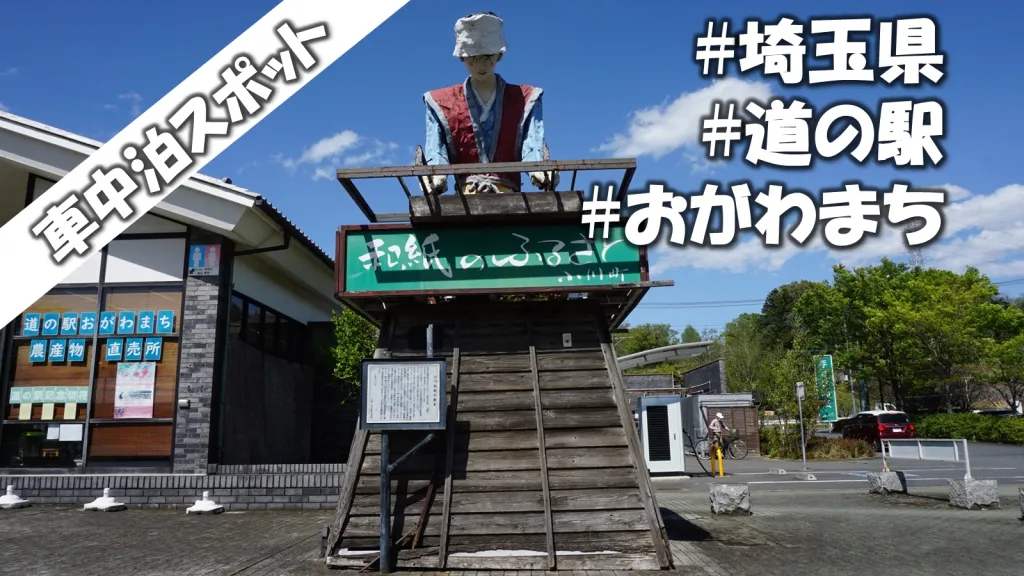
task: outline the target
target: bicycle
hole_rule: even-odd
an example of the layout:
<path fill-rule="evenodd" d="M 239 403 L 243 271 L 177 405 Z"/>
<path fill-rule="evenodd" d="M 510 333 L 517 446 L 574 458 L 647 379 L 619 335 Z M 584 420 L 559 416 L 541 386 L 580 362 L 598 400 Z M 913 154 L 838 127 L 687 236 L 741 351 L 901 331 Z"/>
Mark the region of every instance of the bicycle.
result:
<path fill-rule="evenodd" d="M 738 430 L 732 428 L 730 436 L 723 438 L 723 445 L 722 449 L 723 455 L 727 456 L 732 459 L 739 460 L 744 459 L 748 453 L 748 449 L 746 445 L 740 438 Z M 707 436 L 697 442 L 694 448 L 694 453 L 699 459 L 704 460 L 710 459 L 710 443 Z"/>

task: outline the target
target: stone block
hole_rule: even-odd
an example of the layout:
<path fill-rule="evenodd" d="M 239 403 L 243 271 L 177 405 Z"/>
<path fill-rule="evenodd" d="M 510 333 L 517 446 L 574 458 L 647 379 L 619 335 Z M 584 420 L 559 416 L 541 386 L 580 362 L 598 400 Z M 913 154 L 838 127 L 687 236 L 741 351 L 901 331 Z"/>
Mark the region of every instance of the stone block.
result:
<path fill-rule="evenodd" d="M 907 484 L 904 472 L 892 471 L 888 472 L 875 473 L 867 472 L 867 479 L 869 486 L 869 493 L 884 494 L 892 493 L 907 494 Z"/>
<path fill-rule="evenodd" d="M 951 506 L 967 509 L 994 508 L 1000 508 L 997 480 L 972 480 L 949 480 L 949 501 Z"/>
<path fill-rule="evenodd" d="M 802 473 L 798 473 L 794 476 L 797 480 L 806 481 L 815 481 L 817 480 L 815 475 L 811 473 L 804 472 Z"/>
<path fill-rule="evenodd" d="M 710 485 L 710 500 L 712 513 L 722 515 L 751 515 L 749 488 L 748 484 L 725 484 L 715 483 Z"/>

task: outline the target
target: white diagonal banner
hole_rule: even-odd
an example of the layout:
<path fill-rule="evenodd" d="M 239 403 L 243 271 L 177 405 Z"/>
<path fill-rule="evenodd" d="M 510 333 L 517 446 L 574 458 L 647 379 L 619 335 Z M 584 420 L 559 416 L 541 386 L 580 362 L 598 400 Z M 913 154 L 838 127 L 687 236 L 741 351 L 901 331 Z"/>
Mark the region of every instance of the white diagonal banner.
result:
<path fill-rule="evenodd" d="M 0 270 L 17 271 L 18 282 L 7 282 L 0 303 L 0 327 L 9 323 L 175 189 L 406 4 L 410 0 L 284 0 L 2 227 L 0 233 Z"/>

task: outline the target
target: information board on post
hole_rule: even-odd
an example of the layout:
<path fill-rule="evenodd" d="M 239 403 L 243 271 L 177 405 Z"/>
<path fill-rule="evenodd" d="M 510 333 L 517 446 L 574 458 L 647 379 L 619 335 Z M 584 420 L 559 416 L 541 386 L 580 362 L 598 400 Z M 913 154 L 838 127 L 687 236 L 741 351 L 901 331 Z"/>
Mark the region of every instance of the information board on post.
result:
<path fill-rule="evenodd" d="M 375 359 L 364 361 L 362 366 L 361 413 L 360 425 L 362 429 L 388 431 L 411 430 L 443 430 L 446 426 L 446 376 L 447 368 L 445 359 Z"/>

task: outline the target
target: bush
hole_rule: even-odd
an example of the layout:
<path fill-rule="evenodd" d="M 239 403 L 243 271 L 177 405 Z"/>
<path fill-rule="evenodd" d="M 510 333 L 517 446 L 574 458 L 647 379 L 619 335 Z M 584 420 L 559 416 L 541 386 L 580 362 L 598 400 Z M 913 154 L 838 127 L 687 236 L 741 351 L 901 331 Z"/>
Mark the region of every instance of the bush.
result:
<path fill-rule="evenodd" d="M 1011 444 L 1024 444 L 1024 417 L 1000 417 L 982 414 L 962 413 L 960 414 L 935 414 L 922 417 L 915 425 L 918 436 L 925 438 L 965 439 L 971 441 Z"/>
<path fill-rule="evenodd" d="M 806 446 L 806 456 L 808 460 L 830 460 L 873 457 L 875 453 L 871 445 L 861 440 L 811 437 Z M 759 431 L 761 450 L 761 454 L 769 458 L 790 459 L 801 459 L 801 452 L 799 434 L 797 430 L 788 429 L 784 435 L 780 426 L 762 426 Z"/>

